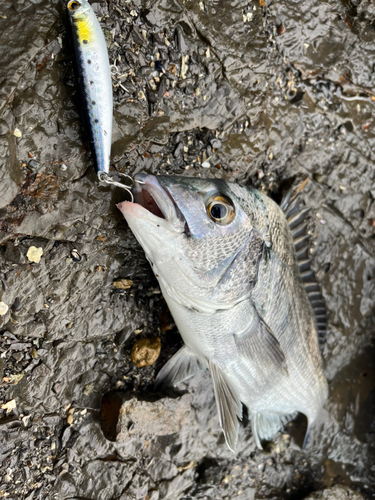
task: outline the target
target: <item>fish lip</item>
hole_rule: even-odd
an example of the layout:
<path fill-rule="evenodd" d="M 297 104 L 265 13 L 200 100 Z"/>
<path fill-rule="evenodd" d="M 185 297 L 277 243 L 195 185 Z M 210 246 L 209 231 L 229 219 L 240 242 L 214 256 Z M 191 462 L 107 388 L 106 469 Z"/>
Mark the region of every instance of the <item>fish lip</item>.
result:
<path fill-rule="evenodd" d="M 160 222 L 160 221 L 166 220 L 173 229 L 179 232 L 183 232 L 186 221 L 184 217 L 167 188 L 161 186 L 156 176 L 145 174 L 137 174 L 134 178 L 134 184 L 132 190 L 135 204 L 139 205 L 148 212 L 149 216 L 154 217 Z M 146 206 L 146 201 L 143 193 L 146 192 L 151 196 L 151 203 L 154 202 L 156 206 L 153 211 Z M 163 217 L 161 217 L 156 213 L 158 208 Z"/>

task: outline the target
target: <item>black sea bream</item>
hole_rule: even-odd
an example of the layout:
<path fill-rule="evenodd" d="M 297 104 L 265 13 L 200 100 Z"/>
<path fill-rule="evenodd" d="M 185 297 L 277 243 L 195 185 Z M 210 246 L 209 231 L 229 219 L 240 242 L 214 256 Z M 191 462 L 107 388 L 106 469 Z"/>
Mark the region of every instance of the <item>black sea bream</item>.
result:
<path fill-rule="evenodd" d="M 198 369 L 208 368 L 211 374 L 220 422 L 228 447 L 235 451 L 243 403 L 248 408 L 255 440 L 259 448 L 261 439 L 270 439 L 297 411 L 305 414 L 311 427 L 327 397 L 327 383 L 322 370 L 317 330 L 325 330 L 325 307 L 319 288 L 309 267 L 305 215 L 305 211 L 299 212 L 296 203 L 289 205 L 286 216 L 278 205 L 268 197 L 255 189 L 219 180 L 162 176 L 137 175 L 133 191 L 135 203 L 125 202 L 118 204 L 136 238 L 142 246 L 160 284 L 161 290 L 186 345 L 162 368 L 157 378 L 157 385 L 176 384 L 193 375 Z"/>

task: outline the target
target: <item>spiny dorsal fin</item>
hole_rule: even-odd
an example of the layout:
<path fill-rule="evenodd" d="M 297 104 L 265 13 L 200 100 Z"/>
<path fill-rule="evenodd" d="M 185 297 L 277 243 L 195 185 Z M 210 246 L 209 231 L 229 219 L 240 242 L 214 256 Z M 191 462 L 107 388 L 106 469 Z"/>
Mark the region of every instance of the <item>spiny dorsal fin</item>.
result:
<path fill-rule="evenodd" d="M 199 371 L 205 368 L 204 363 L 186 346 L 184 346 L 166 363 L 157 375 L 154 388 L 157 391 L 169 386 L 175 385 L 191 377 Z"/>
<path fill-rule="evenodd" d="M 216 365 L 213 362 L 209 361 L 209 366 L 211 374 L 219 417 L 220 424 L 223 430 L 226 442 L 229 448 L 234 452 L 235 452 L 238 437 L 239 423 L 239 419 L 242 420 L 242 404 L 232 383 L 224 372 Z"/>
<path fill-rule="evenodd" d="M 315 274 L 311 268 L 311 261 L 309 257 L 310 241 L 311 237 L 308 233 L 308 215 L 311 209 L 302 206 L 299 196 L 292 196 L 291 189 L 284 197 L 281 203 L 281 207 L 284 212 L 291 231 L 296 253 L 301 279 L 304 286 L 315 316 L 318 335 L 320 345 L 324 344 L 326 339 L 327 321 L 325 302 L 321 293 L 320 286 L 316 279 Z"/>

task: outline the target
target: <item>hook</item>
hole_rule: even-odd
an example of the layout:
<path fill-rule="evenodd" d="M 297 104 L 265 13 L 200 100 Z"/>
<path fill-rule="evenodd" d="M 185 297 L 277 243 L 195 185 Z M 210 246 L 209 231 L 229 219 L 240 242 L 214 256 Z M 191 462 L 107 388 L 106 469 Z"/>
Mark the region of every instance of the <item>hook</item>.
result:
<path fill-rule="evenodd" d="M 99 172 L 98 175 L 99 181 L 112 185 L 119 187 L 125 190 L 129 193 L 131 198 L 131 202 L 134 202 L 134 197 L 132 192 L 131 189 L 134 183 L 132 177 L 127 174 L 121 173 L 122 172 L 117 172 L 118 177 L 119 176 L 126 177 L 130 180 L 132 184 L 129 186 L 125 184 L 123 184 L 114 180 L 105 172 Z"/>

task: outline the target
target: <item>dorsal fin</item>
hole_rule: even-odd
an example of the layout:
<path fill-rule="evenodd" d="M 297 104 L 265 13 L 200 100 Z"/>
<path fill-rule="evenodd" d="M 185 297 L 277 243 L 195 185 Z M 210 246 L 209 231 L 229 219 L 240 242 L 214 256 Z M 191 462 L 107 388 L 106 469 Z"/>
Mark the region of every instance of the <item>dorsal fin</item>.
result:
<path fill-rule="evenodd" d="M 304 286 L 312 308 L 314 312 L 319 342 L 321 346 L 325 343 L 327 326 L 327 316 L 325 302 L 321 292 L 320 286 L 317 281 L 314 272 L 311 268 L 311 261 L 309 254 L 311 235 L 308 234 L 308 217 L 310 209 L 302 205 L 299 195 L 293 196 L 291 189 L 284 197 L 280 205 L 283 210 L 291 231 L 296 253 L 301 279 Z"/>

